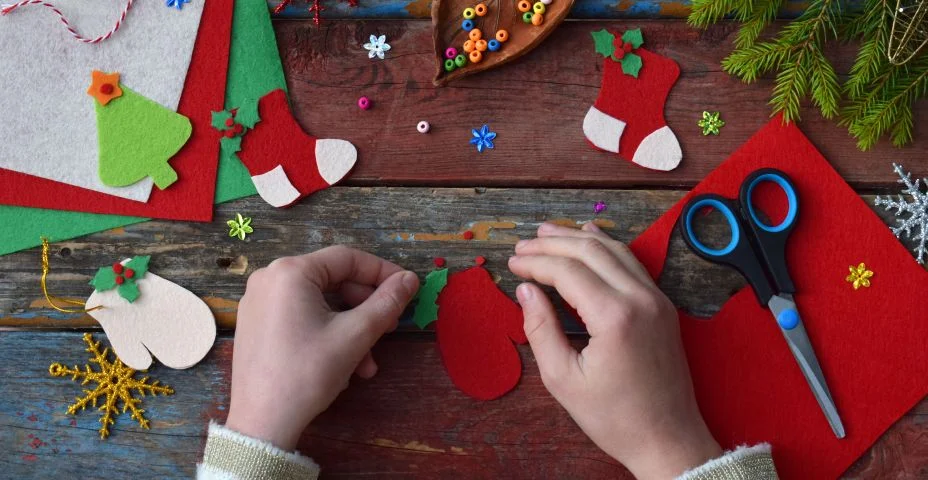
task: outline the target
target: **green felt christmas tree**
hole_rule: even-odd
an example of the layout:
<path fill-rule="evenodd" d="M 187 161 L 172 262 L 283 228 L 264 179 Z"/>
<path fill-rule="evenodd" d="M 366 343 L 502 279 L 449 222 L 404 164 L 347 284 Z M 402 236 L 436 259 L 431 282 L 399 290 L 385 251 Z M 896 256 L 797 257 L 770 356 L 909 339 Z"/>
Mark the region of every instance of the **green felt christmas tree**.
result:
<path fill-rule="evenodd" d="M 99 153 L 99 175 L 103 184 L 114 187 L 129 186 L 150 175 L 158 189 L 166 188 L 177 180 L 177 174 L 168 162 L 180 150 L 190 137 L 192 129 L 189 119 L 145 97 L 118 83 L 118 74 L 105 75 L 94 71 L 94 81 L 87 93 L 95 98 Z"/>

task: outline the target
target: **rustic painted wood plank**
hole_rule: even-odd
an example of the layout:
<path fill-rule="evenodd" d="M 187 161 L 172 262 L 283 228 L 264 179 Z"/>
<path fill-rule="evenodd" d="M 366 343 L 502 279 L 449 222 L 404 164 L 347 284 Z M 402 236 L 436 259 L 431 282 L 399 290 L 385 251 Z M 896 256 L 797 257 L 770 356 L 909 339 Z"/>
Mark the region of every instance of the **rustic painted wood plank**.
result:
<path fill-rule="evenodd" d="M 570 14 L 570 18 L 579 19 L 684 18 L 689 14 L 691 0 L 578 0 Z M 367 18 L 429 18 L 431 0 L 359 0 L 357 7 L 352 7 L 344 0 L 323 0 L 325 10 L 322 15 L 325 19 Z M 276 16 L 277 18 L 298 19 L 311 18 L 306 0 L 292 3 Z M 788 0 L 778 16 L 782 18 L 793 18 L 803 11 L 808 2 L 804 1 Z M 281 3 L 279 0 L 268 0 L 268 6 L 272 9 Z"/>
<path fill-rule="evenodd" d="M 471 186 L 636 187 L 647 186 L 693 186 L 769 120 L 771 78 L 746 86 L 720 70 L 720 62 L 733 46 L 734 24 L 718 25 L 705 32 L 688 27 L 684 21 L 567 21 L 534 51 L 504 67 L 465 78 L 440 88 L 431 84 L 434 68 L 430 23 L 426 21 L 332 21 L 317 29 L 309 22 L 277 22 L 275 26 L 296 116 L 306 130 L 318 136 L 352 140 L 360 151 L 359 163 L 347 184 L 362 186 Z M 589 32 L 602 28 L 621 29 L 643 27 L 648 47 L 678 61 L 683 72 L 668 100 L 664 114 L 683 145 L 684 158 L 680 167 L 670 173 L 645 170 L 614 155 L 594 150 L 586 143 L 581 127 L 584 114 L 597 97 L 601 79 L 602 58 L 594 54 Z M 928 170 L 928 121 L 917 122 L 916 143 L 900 150 L 884 142 L 870 152 L 859 152 L 847 131 L 808 107 L 803 112 L 803 130 L 849 183 L 858 188 L 889 187 L 895 180 L 890 164 L 894 160 L 922 173 Z M 496 149 L 479 154 L 468 143 L 471 129 L 487 123 L 497 134 Z M 385 61 L 370 60 L 361 46 L 373 33 L 385 34 L 393 47 Z M 719 136 L 704 137 L 696 124 L 703 110 L 720 111 L 727 124 Z M 847 73 L 855 54 L 853 46 L 842 46 L 833 50 L 839 73 Z M 359 96 L 367 95 L 375 106 L 365 112 L 355 106 Z M 419 120 L 430 120 L 433 130 L 425 136 L 414 128 Z M 918 118 L 928 118 L 928 102 L 917 104 Z"/>
<path fill-rule="evenodd" d="M 593 445 L 543 388 L 530 348 L 519 347 L 524 366 L 522 381 L 513 392 L 494 402 L 477 402 L 455 390 L 443 369 L 432 338 L 412 338 L 403 334 L 391 336 L 373 349 L 381 374 L 367 382 L 356 381 L 304 434 L 299 448 L 322 464 L 325 477 L 371 478 L 495 478 L 632 479 L 624 469 Z M 0 467 L 7 478 L 191 478 L 203 445 L 208 419 L 225 419 L 229 393 L 232 340 L 223 336 L 203 362 L 190 370 L 178 371 L 156 366 L 148 373 L 176 389 L 175 396 L 146 398 L 143 405 L 153 429 L 143 430 L 125 415 L 118 418 L 108 441 L 97 438 L 97 413 L 89 410 L 72 417 L 64 413 L 72 398 L 80 393 L 81 386 L 67 379 L 50 377 L 46 371 L 51 362 L 82 365 L 86 362 L 80 333 L 54 332 L 0 332 L 0 433 Z M 891 428 L 848 472 L 847 479 L 921 479 L 928 470 L 928 422 L 928 401 L 923 401 Z"/>
<path fill-rule="evenodd" d="M 234 328 L 235 311 L 249 274 L 278 257 L 308 252 L 337 243 L 364 249 L 399 263 L 423 276 L 434 268 L 432 259 L 444 256 L 453 270 L 469 267 L 478 254 L 488 258 L 487 268 L 500 278 L 500 287 L 512 297 L 518 280 L 505 266 L 516 240 L 532 237 L 539 223 L 554 220 L 574 225 L 596 219 L 599 225 L 622 241 L 630 242 L 683 195 L 682 191 L 606 190 L 358 188 L 338 187 L 324 191 L 289 209 L 274 209 L 256 197 L 219 206 L 214 222 L 205 224 L 159 221 L 147 222 L 52 245 L 50 289 L 56 295 L 84 299 L 92 292 L 87 283 L 100 266 L 111 264 L 115 259 L 138 254 L 152 255 L 151 270 L 193 291 L 211 305 L 222 328 Z M 51 328 L 95 327 L 96 323 L 87 315 L 58 313 L 46 305 L 39 287 L 40 257 L 38 248 L 0 257 L 0 327 Z M 693 255 L 675 233 L 661 285 L 676 304 L 700 315 L 712 315 L 745 282 L 732 270 L 706 263 Z M 253 218 L 254 233 L 244 242 L 229 238 L 225 221 L 238 211 Z M 593 215 L 592 207 L 600 199 L 610 206 L 604 214 Z M 565 323 L 571 333 L 583 331 L 564 314 Z M 462 232 L 469 229 L 476 233 L 473 241 L 462 240 Z M 401 329 L 415 329 L 408 317 L 402 322 Z M 877 213 L 888 220 L 891 214 L 879 209 Z M 872 205 L 872 196 L 863 196 L 865 203 Z"/>

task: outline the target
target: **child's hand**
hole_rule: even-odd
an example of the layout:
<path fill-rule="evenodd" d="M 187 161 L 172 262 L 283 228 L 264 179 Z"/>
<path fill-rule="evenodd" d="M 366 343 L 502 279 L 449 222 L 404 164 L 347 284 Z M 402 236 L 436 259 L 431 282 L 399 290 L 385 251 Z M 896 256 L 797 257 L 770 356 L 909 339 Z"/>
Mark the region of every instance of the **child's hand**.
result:
<path fill-rule="evenodd" d="M 226 426 L 241 433 L 267 441 L 285 450 L 293 450 L 303 430 L 317 415 L 324 411 L 347 386 L 352 372 L 369 379 L 377 372 L 377 366 L 370 354 L 370 349 L 383 334 L 394 329 L 402 312 L 417 291 L 419 284 L 417 275 L 372 255 L 337 245 L 303 256 L 281 258 L 252 274 L 239 306 L 234 346 L 230 410 Z M 332 311 L 323 293 L 338 293 L 349 304 L 358 307 L 344 312 Z"/>
<path fill-rule="evenodd" d="M 517 295 L 524 311 L 524 326 L 545 386 L 596 444 L 631 470 L 637 478 L 672 478 L 721 454 L 721 449 L 709 432 L 698 410 L 684 353 L 675 308 L 624 244 L 613 240 L 592 224 L 587 224 L 582 231 L 545 223 L 538 230 L 539 238 L 520 242 L 509 264 L 511 270 L 521 277 L 554 287 L 576 309 L 585 323 L 590 336 L 588 345 L 578 353 L 568 342 L 551 302 L 538 286 L 528 283 L 517 288 Z"/>

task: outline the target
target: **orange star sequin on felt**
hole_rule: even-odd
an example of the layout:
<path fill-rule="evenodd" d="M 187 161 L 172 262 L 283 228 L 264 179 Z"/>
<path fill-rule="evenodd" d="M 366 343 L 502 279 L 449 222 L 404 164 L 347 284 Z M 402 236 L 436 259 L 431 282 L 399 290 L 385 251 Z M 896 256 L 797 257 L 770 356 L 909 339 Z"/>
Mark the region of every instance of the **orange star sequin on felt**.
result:
<path fill-rule="evenodd" d="M 106 106 L 112 99 L 122 96 L 123 92 L 119 86 L 120 74 L 116 72 L 109 74 L 95 70 L 92 73 L 92 82 L 86 93 L 94 97 L 102 106 Z"/>

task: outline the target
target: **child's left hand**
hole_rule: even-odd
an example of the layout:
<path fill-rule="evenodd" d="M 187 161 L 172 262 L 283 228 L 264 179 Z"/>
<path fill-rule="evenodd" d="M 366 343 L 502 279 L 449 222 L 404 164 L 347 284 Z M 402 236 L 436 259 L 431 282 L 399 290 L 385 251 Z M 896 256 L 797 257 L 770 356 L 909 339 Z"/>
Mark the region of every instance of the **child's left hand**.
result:
<path fill-rule="evenodd" d="M 293 450 L 302 432 L 315 417 L 326 409 L 346 387 L 353 371 L 363 378 L 371 378 L 378 370 L 369 350 L 383 334 L 395 329 L 399 317 L 418 289 L 419 281 L 415 274 L 376 256 L 337 245 L 303 256 L 281 258 L 252 274 L 238 309 L 232 369 L 231 404 L 226 426 L 243 434 L 269 442 L 285 450 Z M 333 311 L 324 297 L 324 293 L 338 293 L 354 309 L 341 312 Z"/>

